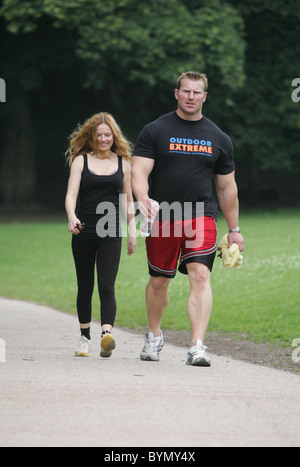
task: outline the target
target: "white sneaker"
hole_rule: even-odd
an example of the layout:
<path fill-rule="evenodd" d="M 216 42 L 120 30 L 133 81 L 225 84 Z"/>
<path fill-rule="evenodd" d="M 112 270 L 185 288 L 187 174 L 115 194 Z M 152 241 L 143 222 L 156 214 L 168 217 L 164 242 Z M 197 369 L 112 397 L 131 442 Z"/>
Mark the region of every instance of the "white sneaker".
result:
<path fill-rule="evenodd" d="M 155 337 L 155 334 L 152 332 L 148 332 L 146 335 L 144 347 L 142 352 L 140 356 L 141 360 L 146 361 L 159 361 L 159 354 L 161 351 L 164 345 L 164 341 L 162 331 L 159 337 Z"/>
<path fill-rule="evenodd" d="M 88 340 L 85 336 L 81 336 L 79 343 L 75 351 L 75 356 L 78 357 L 89 357 L 91 349 L 90 340 Z"/>
<path fill-rule="evenodd" d="M 108 331 L 106 334 L 102 335 L 101 342 L 101 347 L 100 356 L 103 358 L 108 358 L 112 355 L 112 351 L 115 349 L 116 345 L 115 341 L 111 335 L 110 331 L 109 333 Z"/>
<path fill-rule="evenodd" d="M 210 367 L 211 365 L 211 361 L 210 359 L 205 352 L 207 348 L 208 347 L 204 346 L 201 340 L 197 340 L 194 346 L 189 350 L 188 354 L 188 358 L 186 363 L 187 365 L 198 366 Z"/>

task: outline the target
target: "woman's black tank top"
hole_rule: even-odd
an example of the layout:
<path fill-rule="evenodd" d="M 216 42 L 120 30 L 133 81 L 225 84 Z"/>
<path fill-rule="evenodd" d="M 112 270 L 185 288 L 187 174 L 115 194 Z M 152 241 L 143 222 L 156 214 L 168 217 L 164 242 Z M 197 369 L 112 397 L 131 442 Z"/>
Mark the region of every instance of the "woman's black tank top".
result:
<path fill-rule="evenodd" d="M 122 157 L 118 156 L 118 170 L 110 175 L 98 175 L 88 169 L 88 156 L 84 153 L 84 164 L 79 192 L 79 208 L 77 216 L 81 222 L 86 224 L 84 228 L 77 237 L 79 239 L 112 238 L 122 238 L 119 210 L 120 212 L 120 199 L 119 197 L 122 192 L 123 178 Z"/>

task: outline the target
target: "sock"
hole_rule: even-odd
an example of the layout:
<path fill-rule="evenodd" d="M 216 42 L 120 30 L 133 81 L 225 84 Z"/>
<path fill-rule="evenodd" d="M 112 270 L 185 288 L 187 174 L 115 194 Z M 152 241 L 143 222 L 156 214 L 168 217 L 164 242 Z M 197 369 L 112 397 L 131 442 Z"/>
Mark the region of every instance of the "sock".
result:
<path fill-rule="evenodd" d="M 82 329 L 81 327 L 81 335 L 85 337 L 89 340 L 91 340 L 90 332 L 90 328 Z"/>
<path fill-rule="evenodd" d="M 107 333 L 111 334 L 111 332 L 107 330 L 106 331 L 102 331 L 101 337 L 104 337 Z"/>

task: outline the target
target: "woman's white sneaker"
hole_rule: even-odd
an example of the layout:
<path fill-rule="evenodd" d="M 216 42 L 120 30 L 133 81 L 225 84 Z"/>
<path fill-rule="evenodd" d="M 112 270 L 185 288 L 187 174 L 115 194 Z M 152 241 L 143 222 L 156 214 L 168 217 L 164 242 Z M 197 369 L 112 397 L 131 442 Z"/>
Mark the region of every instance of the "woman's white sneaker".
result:
<path fill-rule="evenodd" d="M 202 341 L 198 339 L 195 343 L 195 346 L 191 347 L 188 353 L 188 356 L 186 364 L 188 365 L 197 366 L 210 367 L 211 365 L 211 361 L 209 357 L 207 356 L 206 351 L 207 347 L 203 345 Z"/>
<path fill-rule="evenodd" d="M 78 357 L 89 357 L 91 349 L 90 340 L 88 340 L 85 336 L 81 336 L 79 343 L 75 351 L 75 356 Z"/>
<path fill-rule="evenodd" d="M 111 357 L 112 353 L 116 346 L 115 340 L 112 337 L 110 332 L 106 332 L 104 335 L 104 333 L 102 334 L 101 343 L 101 347 L 100 356 L 103 358 L 107 358 Z"/>

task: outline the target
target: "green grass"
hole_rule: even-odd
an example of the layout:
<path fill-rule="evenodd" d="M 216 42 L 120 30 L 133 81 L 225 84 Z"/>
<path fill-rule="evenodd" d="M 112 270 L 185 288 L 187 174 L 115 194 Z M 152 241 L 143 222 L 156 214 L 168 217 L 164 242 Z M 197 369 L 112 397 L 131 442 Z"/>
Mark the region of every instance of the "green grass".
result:
<path fill-rule="evenodd" d="M 300 277 L 300 211 L 281 211 L 274 213 L 261 212 L 241 215 L 240 223 L 245 239 L 246 248 L 242 269 L 224 269 L 220 258 L 216 259 L 212 279 L 214 298 L 214 307 L 209 329 L 234 333 L 259 341 L 265 341 L 289 346 L 294 338 L 300 337 L 299 315 L 300 309 L 299 281 Z M 0 223 L 0 296 L 35 302 L 68 312 L 76 313 L 76 279 L 70 245 L 71 237 L 67 229 L 66 222 L 36 222 L 31 223 Z M 118 311 L 116 325 L 131 328 L 145 328 L 147 324 L 144 295 L 148 277 L 144 240 L 139 237 L 137 251 L 131 258 L 126 255 L 126 238 L 123 243 L 123 251 L 116 288 L 117 292 Z M 186 305 L 189 289 L 188 278 L 178 273 L 170 286 L 170 304 L 165 313 L 163 325 L 164 329 L 191 329 L 186 312 Z M 93 317 L 99 319 L 99 300 L 96 292 L 93 301 L 94 306 Z M 226 232 L 226 224 L 221 216 L 219 222 L 219 238 Z"/>

